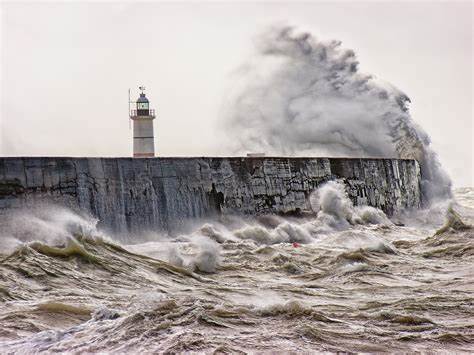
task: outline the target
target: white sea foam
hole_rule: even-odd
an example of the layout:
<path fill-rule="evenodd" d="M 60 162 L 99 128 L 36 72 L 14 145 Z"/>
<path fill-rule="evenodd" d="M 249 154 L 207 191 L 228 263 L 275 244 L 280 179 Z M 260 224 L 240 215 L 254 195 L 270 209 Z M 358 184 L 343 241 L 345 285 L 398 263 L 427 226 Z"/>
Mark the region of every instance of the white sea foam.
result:
<path fill-rule="evenodd" d="M 93 238 L 104 239 L 108 239 L 107 235 L 97 229 L 97 219 L 76 212 L 66 207 L 48 203 L 40 203 L 32 207 L 27 207 L 9 212 L 2 220 L 0 227 L 0 232 L 2 240 L 2 253 L 9 249 L 14 248 L 26 242 L 38 241 L 44 243 L 52 245 L 68 243 L 77 236 L 84 235 Z"/>
<path fill-rule="evenodd" d="M 335 229 L 347 229 L 350 225 L 363 224 L 385 224 L 390 225 L 392 223 L 382 211 L 373 207 L 367 206 L 354 206 L 346 193 L 344 184 L 337 181 L 329 181 L 314 192 L 310 199 L 313 211 L 318 213 L 317 219 L 323 223 Z"/>

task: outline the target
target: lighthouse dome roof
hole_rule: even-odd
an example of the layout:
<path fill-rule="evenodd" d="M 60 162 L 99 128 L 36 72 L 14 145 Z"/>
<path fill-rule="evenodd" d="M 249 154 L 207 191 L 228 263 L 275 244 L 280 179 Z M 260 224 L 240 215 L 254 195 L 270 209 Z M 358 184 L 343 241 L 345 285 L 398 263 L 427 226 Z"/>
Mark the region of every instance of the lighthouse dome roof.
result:
<path fill-rule="evenodd" d="M 142 103 L 144 102 L 148 103 L 149 101 L 146 97 L 144 93 L 141 93 L 139 98 L 137 100 L 138 103 Z"/>

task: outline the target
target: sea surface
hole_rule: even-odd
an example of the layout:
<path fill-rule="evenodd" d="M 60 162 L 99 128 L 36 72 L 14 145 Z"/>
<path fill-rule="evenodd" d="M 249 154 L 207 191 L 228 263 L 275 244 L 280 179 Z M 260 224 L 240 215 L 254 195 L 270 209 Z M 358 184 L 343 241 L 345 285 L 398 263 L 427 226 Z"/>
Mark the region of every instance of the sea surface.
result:
<path fill-rule="evenodd" d="M 474 224 L 474 188 L 455 189 L 453 201 L 441 201 L 425 210 L 409 211 L 390 220 L 380 211 L 369 207 L 353 207 L 338 183 L 329 183 L 312 197 L 313 212 L 303 217 L 260 216 L 256 217 L 223 216 L 215 220 L 195 222 L 188 233 L 168 235 L 151 230 L 140 236 L 120 236 L 108 235 L 95 228 L 96 221 L 60 206 L 41 206 L 21 211 L 0 223 L 0 353 L 83 352 L 122 353 L 157 352 L 177 353 L 186 352 L 214 353 L 239 352 L 336 352 L 474 352 L 474 230 L 468 226 Z"/>

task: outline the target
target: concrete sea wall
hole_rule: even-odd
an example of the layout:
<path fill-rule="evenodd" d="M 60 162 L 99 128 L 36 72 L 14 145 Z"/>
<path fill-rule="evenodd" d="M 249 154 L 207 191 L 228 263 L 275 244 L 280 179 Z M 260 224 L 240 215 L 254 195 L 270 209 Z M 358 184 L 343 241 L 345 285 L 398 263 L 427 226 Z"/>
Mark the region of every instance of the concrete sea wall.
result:
<path fill-rule="evenodd" d="M 235 157 L 229 158 L 153 158 L 149 159 L 111 158 L 0 157 L 0 214 L 10 212 L 14 209 L 33 205 L 37 201 L 53 201 L 86 211 L 98 218 L 102 227 L 115 232 L 137 232 L 141 230 L 175 230 L 188 218 L 206 218 L 220 213 L 235 214 L 295 213 L 309 209 L 309 195 L 320 185 L 328 180 L 341 179 L 346 184 L 348 193 L 354 204 L 378 207 L 391 215 L 404 209 L 421 207 L 420 170 L 415 160 L 385 159 L 309 158 L 286 158 L 280 157 L 246 158 Z"/>

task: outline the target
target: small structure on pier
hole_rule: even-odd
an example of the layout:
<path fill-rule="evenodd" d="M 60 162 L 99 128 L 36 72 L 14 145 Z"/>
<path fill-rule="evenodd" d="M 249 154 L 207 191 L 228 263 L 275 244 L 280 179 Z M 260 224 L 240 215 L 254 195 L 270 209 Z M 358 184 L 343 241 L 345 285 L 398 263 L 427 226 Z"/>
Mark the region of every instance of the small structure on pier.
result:
<path fill-rule="evenodd" d="M 155 118 L 155 111 L 149 107 L 149 101 L 144 92 L 145 87 L 141 86 L 139 88 L 141 91 L 140 95 L 136 102 L 136 108 L 128 111 L 130 112 L 130 118 L 133 122 L 133 157 L 140 158 L 151 157 L 155 157 L 154 140 L 154 134 L 153 121 Z M 133 103 L 130 100 L 129 98 L 129 103 Z"/>

